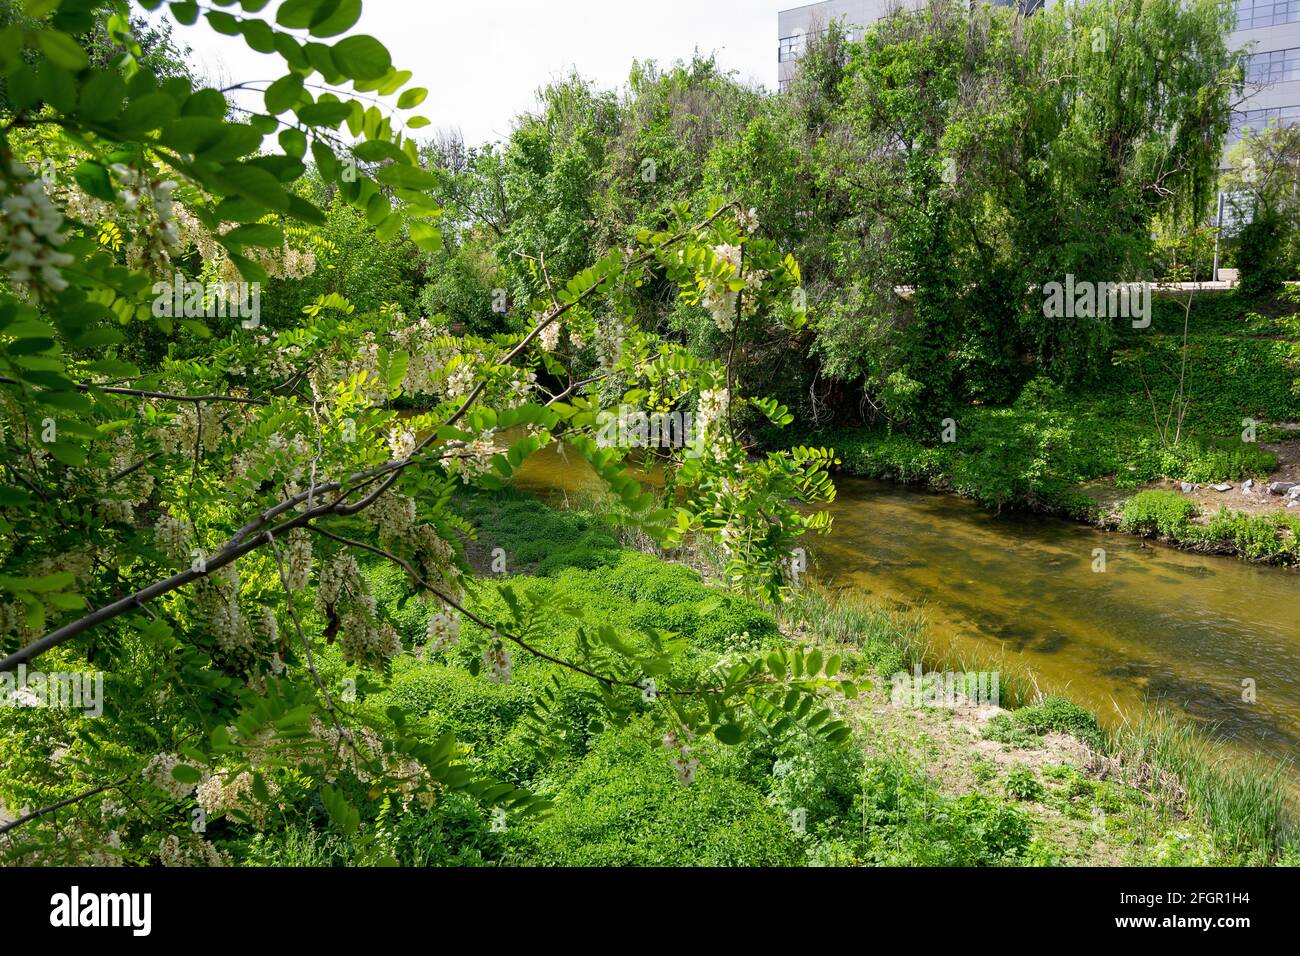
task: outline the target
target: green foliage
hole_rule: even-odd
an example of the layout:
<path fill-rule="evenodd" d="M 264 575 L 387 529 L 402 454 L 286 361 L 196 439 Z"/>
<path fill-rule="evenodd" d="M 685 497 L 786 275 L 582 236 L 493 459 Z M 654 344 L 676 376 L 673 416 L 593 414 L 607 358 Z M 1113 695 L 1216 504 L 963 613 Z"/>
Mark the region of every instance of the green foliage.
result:
<path fill-rule="evenodd" d="M 995 716 L 986 727 L 985 738 L 1017 746 L 1030 746 L 1035 738 L 1049 732 L 1058 732 L 1072 735 L 1098 752 L 1107 752 L 1110 746 L 1094 715 L 1065 698 L 1048 696 L 1038 704 Z"/>
<path fill-rule="evenodd" d="M 1005 782 L 1005 788 L 1008 794 L 1019 800 L 1026 801 L 1037 801 L 1041 799 L 1044 793 L 1044 789 L 1031 768 L 1023 766 L 1016 766 L 1008 772 Z"/>
<path fill-rule="evenodd" d="M 761 792 L 739 781 L 710 772 L 707 758 L 692 787 L 683 789 L 666 761 L 663 747 L 651 731 L 602 738 L 554 796 L 554 812 L 510 835 L 512 846 L 528 864 L 558 866 L 662 866 L 666 865 L 751 866 L 793 865 L 801 860 L 799 844 L 788 820 L 765 801 Z"/>
<path fill-rule="evenodd" d="M 1158 534 L 1168 537 L 1178 537 L 1186 533 L 1192 519 L 1198 515 L 1199 510 L 1194 502 L 1174 492 L 1153 490 L 1137 493 L 1125 503 L 1122 518 L 1122 526 L 1124 530 L 1146 535 Z"/>

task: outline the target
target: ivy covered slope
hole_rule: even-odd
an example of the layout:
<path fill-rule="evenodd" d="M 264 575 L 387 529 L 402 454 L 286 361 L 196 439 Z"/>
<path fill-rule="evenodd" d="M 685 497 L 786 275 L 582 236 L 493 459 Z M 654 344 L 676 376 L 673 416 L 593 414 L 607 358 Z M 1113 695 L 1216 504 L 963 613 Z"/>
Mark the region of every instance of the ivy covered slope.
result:
<path fill-rule="evenodd" d="M 393 688 L 413 654 L 455 651 L 476 683 L 506 685 L 536 657 L 572 676 L 609 728 L 633 723 L 674 747 L 656 756 L 683 788 L 699 740 L 734 747 L 763 728 L 798 728 L 831 744 L 848 736 L 826 701 L 849 691 L 830 659 L 753 651 L 705 662 L 672 633 L 608 622 L 571 597 L 481 587 L 463 550 L 470 529 L 452 496 L 458 487 L 499 488 L 532 452 L 559 444 L 587 461 L 620 504 L 623 523 L 669 547 L 690 535 L 721 548 L 727 587 L 778 603 L 790 593 L 788 555 L 804 533 L 826 531 L 832 452 L 817 447 L 750 455 L 736 423 L 743 417 L 788 424 L 789 410 L 739 381 L 727 361 L 701 358 L 638 321 L 635 297 L 649 285 L 734 339 L 739 322 L 790 337 L 806 322 L 799 264 L 763 232 L 760 213 L 723 198 L 662 208 L 617 245 L 557 273 L 542 246 L 528 248 L 529 275 L 491 328 L 454 333 L 446 316 L 407 317 L 408 292 L 375 287 L 388 276 L 408 277 L 441 255 L 440 208 L 411 132 L 428 122 L 410 112 L 425 97 L 376 38 L 354 33 L 360 0 L 287 0 L 262 18 L 265 1 L 163 4 L 165 29 L 128 18 L 125 4 L 90 0 L 32 0 L 0 20 L 0 198 L 5 214 L 0 299 L 0 670 L 8 699 L 45 706 L 3 707 L 0 855 L 18 862 L 220 864 L 240 857 L 249 837 L 331 829 L 367 859 L 384 859 L 377 831 L 454 799 L 512 827 L 547 803 L 514 772 L 497 776 L 418 698 L 406 705 Z M 271 77 L 239 84 L 257 92 L 253 112 L 188 76 L 171 27 L 209 29 L 270 55 Z M 626 448 L 600 438 L 620 415 L 691 414 L 691 438 L 665 455 L 666 509 L 626 471 Z M 379 265 L 365 238 L 404 258 Z"/>

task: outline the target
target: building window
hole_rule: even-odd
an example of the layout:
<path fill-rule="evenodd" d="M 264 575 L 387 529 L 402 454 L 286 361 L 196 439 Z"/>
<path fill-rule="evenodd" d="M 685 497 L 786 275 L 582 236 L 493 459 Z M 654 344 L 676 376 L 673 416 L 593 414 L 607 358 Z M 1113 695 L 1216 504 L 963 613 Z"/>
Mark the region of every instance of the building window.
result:
<path fill-rule="evenodd" d="M 1300 48 L 1253 53 L 1247 60 L 1247 80 L 1252 83 L 1267 84 L 1300 79 Z"/>
<path fill-rule="evenodd" d="M 1237 29 L 1241 30 L 1278 25 L 1300 21 L 1300 0 L 1237 0 Z"/>
<path fill-rule="evenodd" d="M 796 34 L 791 36 L 780 38 L 778 49 L 778 63 L 796 61 L 803 52 L 806 39 L 803 34 Z"/>
<path fill-rule="evenodd" d="M 1241 139 L 1244 131 L 1248 129 L 1254 132 L 1259 132 L 1269 126 L 1278 125 L 1293 125 L 1300 121 L 1300 104 L 1289 106 L 1240 111 L 1234 115 L 1229 141 L 1234 142 Z"/>
<path fill-rule="evenodd" d="M 808 40 L 825 34 L 826 29 L 819 29 L 806 34 L 799 33 L 786 37 L 780 38 L 778 42 L 778 62 L 782 63 L 794 61 L 800 58 L 805 51 Z M 851 42 L 859 41 L 865 36 L 866 30 L 863 26 L 843 25 L 846 38 Z M 1295 1 L 1300 5 L 1300 0 Z"/>

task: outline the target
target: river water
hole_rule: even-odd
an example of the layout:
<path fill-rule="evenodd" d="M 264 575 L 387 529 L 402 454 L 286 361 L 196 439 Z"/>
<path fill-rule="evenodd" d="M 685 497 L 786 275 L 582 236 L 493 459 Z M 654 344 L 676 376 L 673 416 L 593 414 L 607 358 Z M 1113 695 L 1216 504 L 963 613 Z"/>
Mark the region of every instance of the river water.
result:
<path fill-rule="evenodd" d="M 812 577 L 832 589 L 857 589 L 885 605 L 920 610 L 932 648 L 990 666 L 1030 675 L 1044 692 L 1064 693 L 1112 725 L 1155 707 L 1190 717 L 1237 750 L 1288 763 L 1293 787 L 1300 758 L 1300 573 L 1221 557 L 1190 553 L 1048 517 L 1020 514 L 995 515 L 968 500 L 892 484 L 839 476 L 830 534 L 805 538 Z M 518 486 L 551 497 L 595 488 L 599 483 L 584 461 L 548 449 L 528 461 L 517 477 Z"/>

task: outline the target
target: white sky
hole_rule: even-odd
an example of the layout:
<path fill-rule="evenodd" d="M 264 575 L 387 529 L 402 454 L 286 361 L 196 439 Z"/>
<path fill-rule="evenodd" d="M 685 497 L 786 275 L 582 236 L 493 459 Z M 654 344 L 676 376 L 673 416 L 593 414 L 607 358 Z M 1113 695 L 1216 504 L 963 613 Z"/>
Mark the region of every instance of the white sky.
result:
<path fill-rule="evenodd" d="M 722 67 L 772 88 L 776 87 L 777 11 L 799 5 L 801 0 L 454 0 L 364 0 L 362 17 L 352 32 L 372 34 L 389 48 L 396 67 L 414 72 L 410 85 L 428 87 L 429 95 L 417 112 L 428 117 L 432 124 L 417 133 L 424 136 L 440 129 L 459 128 L 468 144 L 507 138 L 514 116 L 534 106 L 536 89 L 574 69 L 603 88 L 622 87 L 634 59 L 658 61 L 661 65 L 690 57 L 697 47 L 703 53 L 715 52 Z M 192 27 L 176 27 L 175 36 L 194 51 L 193 69 L 215 81 L 273 80 L 285 72 L 279 57 L 252 52 L 241 38 L 218 35 L 202 18 Z M 272 22 L 276 2 L 258 15 Z"/>

